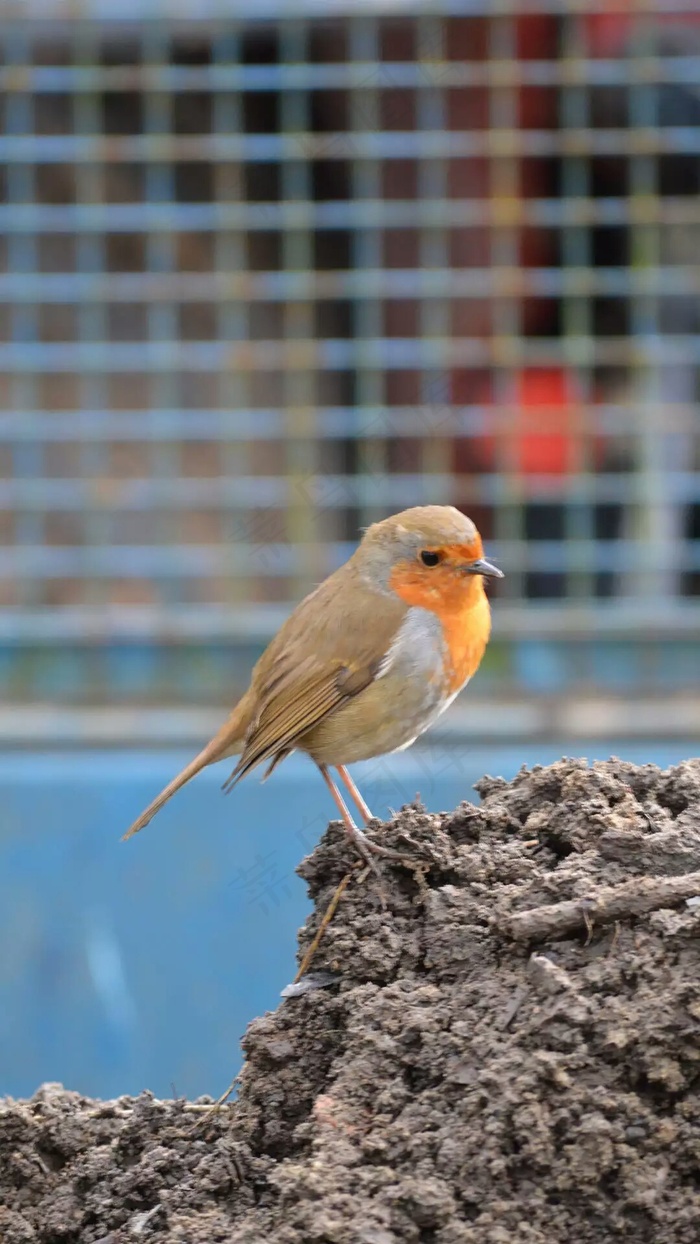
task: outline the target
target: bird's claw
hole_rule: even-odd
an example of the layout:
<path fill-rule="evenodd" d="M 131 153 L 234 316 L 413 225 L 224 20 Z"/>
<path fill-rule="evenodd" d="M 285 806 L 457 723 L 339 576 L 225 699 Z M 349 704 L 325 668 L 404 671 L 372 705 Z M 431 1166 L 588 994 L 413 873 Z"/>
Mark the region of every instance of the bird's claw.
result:
<path fill-rule="evenodd" d="M 363 861 L 377 877 L 382 877 L 377 864 L 376 856 L 384 854 L 384 849 L 379 847 L 367 837 L 363 831 L 357 827 L 353 827 L 353 829 L 348 831 L 352 842 L 356 850 Z"/>
<path fill-rule="evenodd" d="M 407 857 L 406 853 L 385 847 L 368 838 L 365 832 L 355 827 L 351 832 L 352 841 L 364 861 L 374 872 L 379 873 L 373 856 L 410 865 L 416 861 Z M 416 851 L 420 856 L 420 847 L 407 835 L 401 833 L 400 837 L 412 851 Z"/>

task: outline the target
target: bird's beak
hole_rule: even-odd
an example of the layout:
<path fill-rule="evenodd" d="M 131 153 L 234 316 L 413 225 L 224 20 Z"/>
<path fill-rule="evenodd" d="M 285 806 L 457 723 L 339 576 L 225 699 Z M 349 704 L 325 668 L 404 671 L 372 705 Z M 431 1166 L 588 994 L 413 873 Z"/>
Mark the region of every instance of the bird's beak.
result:
<path fill-rule="evenodd" d="M 484 558 L 480 558 L 470 563 L 465 564 L 463 568 L 465 573 L 482 575 L 486 577 L 503 578 L 504 575 L 502 571 Z"/>

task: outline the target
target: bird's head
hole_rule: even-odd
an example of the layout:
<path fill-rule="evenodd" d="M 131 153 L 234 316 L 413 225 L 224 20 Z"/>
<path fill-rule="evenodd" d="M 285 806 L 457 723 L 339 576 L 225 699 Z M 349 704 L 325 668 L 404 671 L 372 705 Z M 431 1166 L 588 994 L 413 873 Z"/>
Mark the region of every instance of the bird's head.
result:
<path fill-rule="evenodd" d="M 481 537 L 472 521 L 452 506 L 425 506 L 411 508 L 373 525 L 367 529 L 355 556 L 357 568 L 376 590 L 394 592 L 409 604 L 431 609 L 464 607 L 469 601 L 483 595 L 483 577 L 503 578 L 502 571 L 485 559 Z"/>

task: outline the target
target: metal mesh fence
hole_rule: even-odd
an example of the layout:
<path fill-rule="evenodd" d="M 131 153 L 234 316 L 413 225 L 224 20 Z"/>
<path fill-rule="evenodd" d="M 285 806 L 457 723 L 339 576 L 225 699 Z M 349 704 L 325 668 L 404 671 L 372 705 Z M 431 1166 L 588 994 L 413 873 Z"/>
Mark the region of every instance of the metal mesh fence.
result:
<path fill-rule="evenodd" d="M 653 680 L 648 643 L 693 645 L 700 618 L 700 29 L 694 9 L 532 4 L 470 5 L 468 15 L 432 4 L 404 15 L 240 21 L 117 23 L 82 19 L 8 21 L 0 31 L 0 636 L 12 659 L 0 660 L 0 683 L 14 695 L 76 696 L 117 682 L 125 695 L 157 692 L 152 674 L 125 675 L 109 644 L 179 645 L 177 686 L 196 685 L 202 652 L 241 636 L 262 643 L 292 602 L 347 555 L 359 527 L 411 503 L 454 503 L 474 517 L 507 576 L 495 611 L 503 653 L 530 638 L 568 646 L 567 678 L 608 681 L 612 665 L 629 684 Z M 639 663 L 583 667 L 582 644 L 639 643 Z M 528 681 L 521 658 L 494 659 L 495 682 Z"/>

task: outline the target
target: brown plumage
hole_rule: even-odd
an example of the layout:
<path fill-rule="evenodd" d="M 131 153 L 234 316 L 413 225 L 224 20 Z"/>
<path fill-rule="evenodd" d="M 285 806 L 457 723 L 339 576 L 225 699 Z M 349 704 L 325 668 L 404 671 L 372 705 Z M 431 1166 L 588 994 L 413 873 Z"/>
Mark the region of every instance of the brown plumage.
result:
<path fill-rule="evenodd" d="M 358 835 L 342 796 L 327 770 L 334 765 L 365 818 L 369 812 L 344 765 L 406 747 L 438 716 L 478 667 L 490 632 L 490 613 L 481 576 L 502 573 L 484 560 L 480 537 L 470 520 L 453 508 L 432 506 L 409 509 L 369 528 L 354 555 L 296 607 L 256 664 L 249 688 L 215 737 L 169 784 L 128 830 L 127 838 L 146 826 L 172 795 L 207 765 L 233 755 L 239 758 L 224 788 L 229 790 L 255 766 L 267 762 L 269 772 L 295 748 L 306 752 L 320 766 L 349 831 Z"/>

